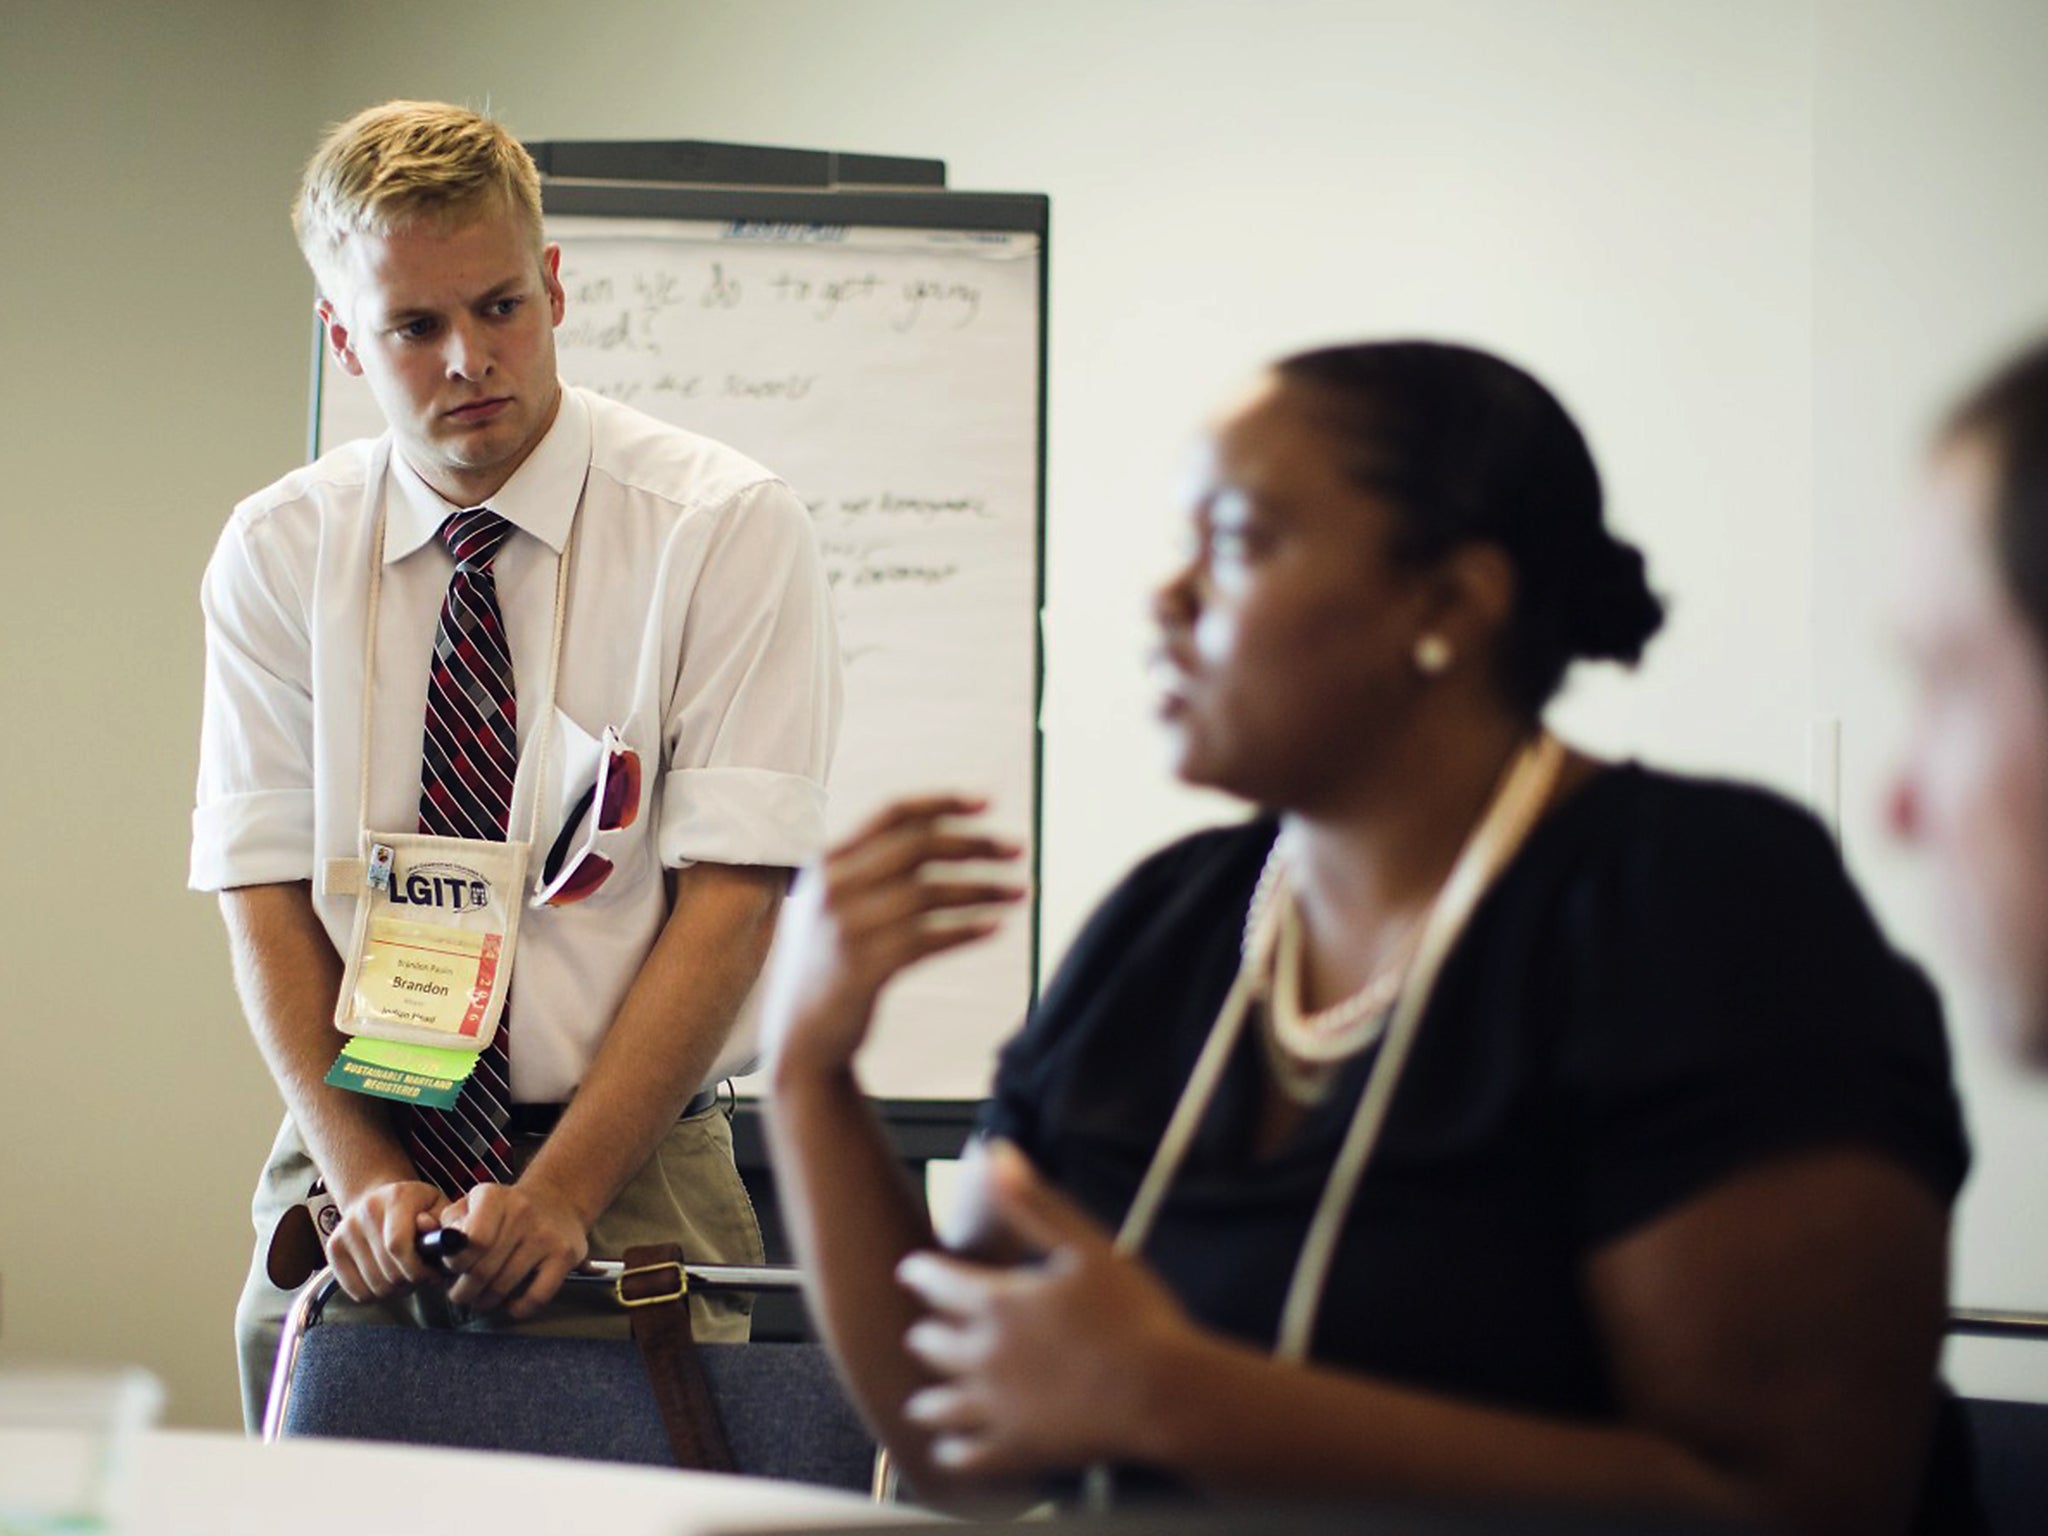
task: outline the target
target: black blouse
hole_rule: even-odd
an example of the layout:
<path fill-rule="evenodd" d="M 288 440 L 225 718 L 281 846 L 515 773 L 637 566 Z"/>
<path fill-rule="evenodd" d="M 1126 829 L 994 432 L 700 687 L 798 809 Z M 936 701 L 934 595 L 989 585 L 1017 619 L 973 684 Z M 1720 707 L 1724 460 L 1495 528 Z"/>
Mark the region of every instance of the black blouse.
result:
<path fill-rule="evenodd" d="M 1819 825 L 1769 793 L 1624 766 L 1600 772 L 1542 821 L 1478 906 L 1444 965 L 1330 1273 L 1311 1350 L 1315 1359 L 1410 1386 L 1549 1415 L 1611 1420 L 1619 1411 L 1582 1283 L 1590 1254 L 1754 1163 L 1798 1148 L 1855 1144 L 1897 1161 L 1949 1203 L 1969 1166 L 1937 1001 L 1922 973 L 1889 948 Z M 1014 1139 L 1052 1180 L 1112 1227 L 1123 1217 L 1234 977 L 1247 903 L 1277 829 L 1264 818 L 1182 840 L 1140 864 L 1090 920 L 1025 1029 L 1004 1049 L 983 1129 Z M 1370 1064 L 1363 1056 L 1287 1145 L 1263 1160 L 1251 1149 L 1265 1073 L 1255 1029 L 1247 1029 L 1143 1253 L 1197 1320 L 1228 1335 L 1270 1346 L 1298 1249 Z"/>

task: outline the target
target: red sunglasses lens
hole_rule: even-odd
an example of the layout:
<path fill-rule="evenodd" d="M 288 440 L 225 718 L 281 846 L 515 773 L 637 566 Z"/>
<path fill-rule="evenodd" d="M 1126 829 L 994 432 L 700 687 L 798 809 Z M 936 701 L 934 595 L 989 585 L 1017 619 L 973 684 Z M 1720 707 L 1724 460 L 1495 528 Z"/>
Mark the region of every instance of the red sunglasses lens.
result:
<path fill-rule="evenodd" d="M 594 853 L 586 853 L 576 864 L 566 880 L 548 901 L 548 905 L 561 906 L 575 903 L 589 896 L 599 889 L 612 872 L 614 866 L 610 860 Z"/>
<path fill-rule="evenodd" d="M 629 748 L 610 753 L 603 783 L 598 825 L 600 831 L 615 831 L 630 827 L 637 817 L 641 794 L 641 764 L 637 752 Z"/>

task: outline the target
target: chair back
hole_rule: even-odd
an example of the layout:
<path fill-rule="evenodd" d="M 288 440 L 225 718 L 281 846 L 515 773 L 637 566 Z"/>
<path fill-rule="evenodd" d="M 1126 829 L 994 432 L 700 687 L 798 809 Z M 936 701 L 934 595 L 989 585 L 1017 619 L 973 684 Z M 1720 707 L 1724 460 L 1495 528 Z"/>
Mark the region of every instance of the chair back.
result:
<path fill-rule="evenodd" d="M 1963 1399 L 1963 1406 L 1969 1421 L 1974 1449 L 1979 1496 L 1992 1536 L 2037 1536 L 2048 1527 L 2048 1404 L 1988 1399 Z"/>
<path fill-rule="evenodd" d="M 540 1337 L 494 1332 L 436 1331 L 384 1326 L 331 1326 L 308 1330 L 300 1346 L 281 1429 L 283 1435 L 352 1438 L 673 1466 L 672 1454 L 639 1351 L 630 1340 Z M 867 1491 L 873 1483 L 874 1444 L 845 1399 L 823 1346 L 805 1342 L 699 1345 L 704 1370 L 740 1473 Z"/>

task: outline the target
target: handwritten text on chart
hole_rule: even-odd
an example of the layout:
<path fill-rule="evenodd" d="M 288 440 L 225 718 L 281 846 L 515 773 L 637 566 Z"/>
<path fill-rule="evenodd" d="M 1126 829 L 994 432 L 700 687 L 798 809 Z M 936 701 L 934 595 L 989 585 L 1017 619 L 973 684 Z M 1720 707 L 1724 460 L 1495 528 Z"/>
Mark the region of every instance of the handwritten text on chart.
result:
<path fill-rule="evenodd" d="M 626 404 L 651 402 L 660 396 L 679 401 L 700 401 L 716 399 L 762 402 L 798 402 L 809 396 L 820 378 L 816 373 L 790 372 L 764 376 L 746 375 L 731 371 L 721 374 L 663 372 L 650 378 L 611 378 L 592 376 L 586 370 L 577 376 L 597 393 Z M 565 325 L 563 331 L 566 339 L 570 328 Z"/>
<path fill-rule="evenodd" d="M 955 518 L 989 519 L 998 515 L 989 508 L 985 498 L 971 495 L 923 496 L 885 490 L 866 494 L 843 494 L 827 499 L 806 501 L 814 519 L 823 526 L 837 520 L 856 521 L 872 518 L 908 519 L 924 524 Z"/>
<path fill-rule="evenodd" d="M 897 536 L 897 530 L 925 529 L 958 519 L 976 520 L 994 517 L 985 498 L 971 495 L 916 495 L 886 490 L 859 494 L 842 494 L 806 502 L 819 528 L 819 548 L 829 586 L 841 594 L 867 589 L 933 588 L 952 582 L 961 572 L 958 562 L 917 546 L 917 538 Z"/>
<path fill-rule="evenodd" d="M 912 559 L 896 552 L 890 541 L 870 542 L 821 538 L 819 548 L 828 585 L 835 590 L 908 586 L 933 587 L 950 581 L 960 573 L 958 562 Z"/>
<path fill-rule="evenodd" d="M 937 277 L 884 278 L 872 271 L 830 278 L 783 269 L 766 278 L 741 277 L 716 260 L 705 275 L 693 280 L 678 272 L 662 270 L 584 277 L 572 270 L 564 274 L 569 316 L 561 337 L 562 345 L 659 354 L 662 349 L 658 332 L 664 317 L 677 310 L 727 311 L 755 303 L 805 315 L 821 325 L 854 313 L 876 317 L 897 333 L 930 326 L 963 329 L 979 317 L 983 291 L 978 284 Z"/>
<path fill-rule="evenodd" d="M 984 498 L 969 495 L 919 496 L 885 490 L 866 494 L 840 495 L 806 503 L 820 529 L 819 546 L 830 584 L 837 588 L 935 586 L 951 580 L 960 571 L 956 562 L 900 553 L 902 540 L 888 536 L 888 528 L 930 527 L 944 520 L 993 517 Z"/>

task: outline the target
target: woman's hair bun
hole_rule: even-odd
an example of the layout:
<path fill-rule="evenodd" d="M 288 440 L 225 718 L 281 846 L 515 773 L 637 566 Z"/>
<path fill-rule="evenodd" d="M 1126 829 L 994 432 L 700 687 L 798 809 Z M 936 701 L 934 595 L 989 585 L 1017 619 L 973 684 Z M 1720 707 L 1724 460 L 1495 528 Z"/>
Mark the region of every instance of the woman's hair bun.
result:
<path fill-rule="evenodd" d="M 1397 514 L 1397 557 L 1432 562 L 1462 544 L 1489 541 L 1508 555 L 1518 577 L 1515 609 L 1496 646 L 1497 679 L 1509 705 L 1534 717 L 1556 692 L 1570 663 L 1579 659 L 1634 663 L 1662 621 L 1663 605 L 1647 586 L 1643 555 L 1607 531 L 1600 477 L 1583 434 L 1557 397 L 1525 370 L 1478 349 L 1440 342 L 1397 341 L 1333 347 L 1294 355 L 1276 365 L 1281 378 L 1316 390 L 1355 483 L 1387 499 Z"/>
<path fill-rule="evenodd" d="M 1664 621 L 1665 605 L 1648 585 L 1645 559 L 1638 548 L 1602 532 L 1585 557 L 1573 562 L 1571 584 L 1563 596 L 1563 639 L 1574 657 L 1634 665 Z"/>

